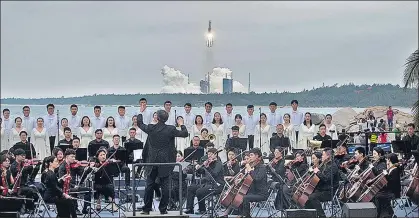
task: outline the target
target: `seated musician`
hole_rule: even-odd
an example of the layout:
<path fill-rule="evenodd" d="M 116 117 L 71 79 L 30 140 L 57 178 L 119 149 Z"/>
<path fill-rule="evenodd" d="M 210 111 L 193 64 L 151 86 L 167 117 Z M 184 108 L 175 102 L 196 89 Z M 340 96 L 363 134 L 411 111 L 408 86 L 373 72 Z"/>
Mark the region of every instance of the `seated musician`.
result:
<path fill-rule="evenodd" d="M 57 218 L 70 218 L 70 216 L 75 216 L 70 213 L 74 210 L 74 202 L 71 198 L 71 196 L 63 192 L 62 188 L 60 186 L 63 182 L 63 178 L 59 180 L 56 173 L 55 169 L 58 169 L 59 165 L 59 162 L 57 158 L 53 156 L 50 156 L 45 158 L 44 166 L 46 167 L 46 171 L 42 174 L 41 181 L 46 187 L 46 190 L 44 194 L 44 199 L 46 203 L 55 203 L 57 210 Z"/>
<path fill-rule="evenodd" d="M 213 143 L 209 142 L 207 143 L 206 143 L 204 147 L 207 152 L 208 152 L 209 149 L 214 148 L 215 148 L 215 145 Z M 204 155 L 204 157 L 203 155 L 199 161 L 200 165 L 201 164 L 207 160 L 208 158 L 208 153 Z M 219 156 L 218 159 L 220 160 Z M 217 155 L 218 157 L 218 154 Z"/>
<path fill-rule="evenodd" d="M 318 152 L 314 152 L 311 157 L 311 162 L 312 160 L 311 164 L 312 168 L 319 167 L 322 161 L 321 162 L 322 157 L 322 153 Z"/>
<path fill-rule="evenodd" d="M 278 124 L 276 127 L 276 134 L 270 138 L 270 151 L 273 153 L 278 146 L 284 148 L 289 148 L 290 146 L 290 139 L 283 134 L 284 130 L 284 126 L 282 124 Z"/>
<path fill-rule="evenodd" d="M 419 152 L 419 136 L 415 134 L 415 124 L 411 123 L 409 123 L 407 129 L 407 135 L 403 137 L 402 141 L 406 141 L 410 142 L 411 148 L 412 146 L 411 150 L 418 150 Z M 411 154 L 410 156 L 407 158 L 410 158 Z"/>
<path fill-rule="evenodd" d="M 70 187 L 70 195 L 73 197 L 77 197 L 77 192 L 84 193 L 84 198 L 85 202 L 81 213 L 79 212 L 77 203 L 75 200 L 74 205 L 75 211 L 78 215 L 82 213 L 83 214 L 89 214 L 87 209 L 90 205 L 89 203 L 91 200 L 91 189 L 85 187 L 79 186 L 83 183 L 87 176 L 92 170 L 91 168 L 95 165 L 91 162 L 89 165 L 90 168 L 77 165 L 79 163 L 75 159 L 76 154 L 75 150 L 71 149 L 67 149 L 64 153 L 64 161 L 59 167 L 58 174 L 59 178 L 63 178 L 66 175 L 71 175 L 70 185 L 66 185 Z M 76 178 L 77 174 L 81 178 L 79 183 L 76 182 Z"/>
<path fill-rule="evenodd" d="M 279 147 L 277 147 L 274 151 L 274 156 L 269 165 L 273 168 L 271 169 L 268 165 L 268 172 L 271 173 L 272 177 L 274 181 L 279 183 L 277 187 L 281 189 L 282 192 L 282 188 L 284 186 L 285 182 L 285 175 L 286 171 L 285 166 L 285 160 L 283 157 L 283 152 L 284 152 L 283 148 Z M 281 203 L 284 203 L 284 198 L 281 192 L 277 192 L 277 193 L 274 205 L 278 210 L 282 208 Z M 276 174 L 272 174 L 273 169 Z"/>
<path fill-rule="evenodd" d="M 319 127 L 319 132 L 315 137 L 314 135 L 313 140 L 320 141 L 331 141 L 332 139 L 332 137 L 326 134 L 326 126 L 325 124 L 321 124 Z"/>
<path fill-rule="evenodd" d="M 241 149 L 237 147 L 239 145 L 233 145 L 233 140 L 235 139 L 239 139 L 239 129 L 241 129 L 237 126 L 232 126 L 232 136 L 226 140 L 225 149 L 228 151 L 232 149 L 234 149 L 235 153 L 238 154 L 240 153 Z"/>
<path fill-rule="evenodd" d="M 195 195 L 198 199 L 199 213 L 202 214 L 206 211 L 205 201 L 205 197 L 211 193 L 216 194 L 221 193 L 224 184 L 224 180 L 223 167 L 221 161 L 217 157 L 217 151 L 214 147 L 208 150 L 208 159 L 202 165 L 196 164 L 195 168 L 198 173 L 203 173 L 206 175 L 202 180 L 200 185 L 193 185 L 188 187 L 187 200 L 187 206 L 186 204 L 187 211 L 184 212 L 187 214 L 192 214 L 195 212 L 193 211 Z M 215 189 L 215 191 L 210 191 L 210 189 Z"/>
<path fill-rule="evenodd" d="M 89 152 L 89 148 L 90 148 L 95 145 L 101 145 L 107 147 L 105 148 L 109 148 L 109 142 L 107 142 L 107 141 L 103 139 L 103 133 L 102 129 L 96 129 L 95 132 L 95 140 L 90 141 L 88 145 L 88 150 Z"/>
<path fill-rule="evenodd" d="M 223 166 L 224 176 L 226 179 L 230 179 L 236 175 L 240 170 L 240 165 L 236 157 L 236 154 L 234 149 L 230 149 L 228 152 L 228 160 Z"/>
<path fill-rule="evenodd" d="M 204 149 L 204 148 L 200 146 L 200 138 L 198 136 L 194 136 L 192 139 L 192 146 L 189 147 L 184 150 L 184 152 L 187 150 L 197 150 Z M 202 162 L 202 158 L 198 161 L 193 160 L 192 163 L 194 165 L 198 163 L 198 162 Z M 195 172 L 194 168 L 190 168 L 188 172 L 189 174 L 193 174 L 191 173 Z M 192 154 L 191 156 L 193 156 Z"/>
<path fill-rule="evenodd" d="M 64 161 L 64 154 L 61 148 L 57 147 L 55 147 L 52 152 L 52 155 L 58 160 L 58 164 L 61 165 Z M 41 169 L 41 173 L 43 173 L 47 170 L 48 167 L 45 165 L 42 165 Z M 54 170 L 58 177 L 58 168 L 55 168 Z M 46 159 L 47 157 L 43 159 L 45 160 L 44 161 L 43 164 L 45 164 Z"/>
<path fill-rule="evenodd" d="M 360 174 L 369 167 L 370 163 L 365 153 L 366 153 L 365 149 L 362 147 L 357 147 L 355 150 L 354 157 L 356 162 L 349 165 L 348 168 L 350 169 L 354 169 L 357 165 L 359 168 L 359 169 L 356 175 L 354 175 L 355 179 L 357 174 L 358 175 Z M 345 161 L 347 162 L 343 162 L 342 165 L 346 165 L 351 162 L 349 161 Z"/>
<path fill-rule="evenodd" d="M 73 137 L 71 129 L 69 127 L 65 127 L 64 130 L 64 139 L 60 140 L 58 143 L 59 147 L 61 145 L 67 145 L 71 146 L 72 144 L 73 139 L 71 138 Z"/>
<path fill-rule="evenodd" d="M 172 210 L 176 210 L 177 208 L 176 204 L 179 200 L 179 193 L 180 189 L 179 184 L 179 173 L 175 171 L 175 172 L 172 173 L 171 178 L 172 185 L 171 194 L 171 198 L 168 209 Z M 187 193 L 187 186 L 186 177 L 187 179 L 186 169 L 182 171 L 182 197 L 186 197 Z M 184 158 L 182 151 L 178 150 L 177 153 L 176 162 L 183 162 Z"/>
<path fill-rule="evenodd" d="M 80 146 L 80 138 L 76 137 L 78 136 L 73 136 L 72 143 L 73 144 L 69 147 L 75 150 L 77 150 Z"/>
<path fill-rule="evenodd" d="M 27 139 L 27 132 L 25 131 L 21 131 L 19 134 L 21 141 L 16 143 L 16 144 L 12 146 L 9 150 L 11 154 L 14 154 L 14 151 L 19 148 L 25 150 L 23 151 L 27 151 L 32 150 L 32 154 L 33 158 L 36 158 L 36 151 L 32 143 L 30 143 Z M 14 159 L 15 158 L 11 159 L 11 163 L 13 163 Z"/>
<path fill-rule="evenodd" d="M 314 193 L 310 194 L 305 206 L 306 209 L 316 209 L 318 217 L 326 217 L 323 209 L 321 203 L 323 202 L 332 201 L 331 192 L 331 180 L 333 176 L 333 191 L 336 191 L 338 188 L 340 179 L 337 164 L 331 160 L 332 149 L 328 148 L 325 148 L 322 153 L 322 163 L 321 167 L 314 167 L 313 171 L 317 176 L 320 180 L 315 188 Z"/>
<path fill-rule="evenodd" d="M 247 193 L 243 197 L 242 203 L 239 210 L 242 217 L 251 218 L 250 211 L 250 202 L 258 202 L 267 200 L 268 196 L 268 189 L 269 187 L 267 183 L 267 169 L 263 162 L 262 154 L 259 148 L 254 148 L 249 151 L 249 157 L 250 163 L 246 165 L 246 169 L 244 171 L 245 174 L 249 174 L 253 180 Z M 232 205 L 227 208 L 222 217 L 228 217 L 228 215 L 233 209 Z"/>
<path fill-rule="evenodd" d="M 111 171 L 111 172 L 113 176 L 117 176 L 122 173 L 124 173 L 125 179 L 125 189 L 129 190 L 130 182 L 130 177 L 131 179 L 130 173 L 130 169 L 126 166 L 125 162 L 127 161 L 121 161 L 117 163 L 116 163 L 113 165 L 112 166 L 117 168 L 112 168 L 115 170 Z M 114 135 L 113 138 L 113 146 L 109 148 L 108 152 L 108 156 L 110 156 L 116 152 L 114 151 L 122 150 L 126 151 L 126 149 L 120 146 L 120 136 L 118 135 Z"/>
<path fill-rule="evenodd" d="M 288 170 L 286 170 L 286 180 L 288 185 L 294 185 L 297 183 L 301 182 L 301 177 L 305 174 L 306 174 L 309 168 L 305 154 L 305 152 L 301 150 L 298 150 L 295 155 L 295 159 L 289 163 L 285 166 Z M 291 187 L 284 185 L 282 189 L 284 198 L 283 205 L 284 209 L 286 209 L 290 207 L 291 203 L 291 199 L 294 187 Z"/>
<path fill-rule="evenodd" d="M 339 167 L 341 166 L 343 162 L 351 160 L 350 159 L 350 157 L 348 153 L 348 149 L 347 146 L 342 145 L 342 146 L 337 147 L 336 152 L 334 156 L 335 160 L 335 162 L 338 166 Z"/>
<path fill-rule="evenodd" d="M 98 150 L 96 157 L 96 168 L 99 168 L 97 172 L 95 172 L 94 188 L 96 191 L 94 195 L 97 202 L 96 210 L 99 211 L 101 210 L 101 202 L 100 195 L 104 195 L 106 200 L 107 198 L 112 203 L 112 211 L 114 212 L 119 211 L 114 203 L 115 195 L 114 191 L 113 178 L 110 172 L 112 171 L 111 167 L 108 163 L 116 160 L 112 159 L 107 161 L 107 150 L 103 148 Z"/>
<path fill-rule="evenodd" d="M 125 143 L 134 144 L 142 144 L 144 143 L 135 137 L 137 133 L 135 132 L 137 131 L 135 127 L 129 129 L 129 134 L 128 132 L 129 137 L 126 141 Z M 139 162 L 139 160 L 134 160 L 134 152 L 128 148 L 125 148 L 130 151 L 128 157 L 130 162 L 131 161 L 133 163 Z M 141 169 L 142 169 L 141 166 L 139 166 L 137 167 L 136 176 L 137 174 L 136 178 L 138 178 L 140 177 Z M 127 147 L 126 145 L 125 147 Z"/>
<path fill-rule="evenodd" d="M 1 181 L 0 179 L 0 212 L 20 211 L 22 204 L 22 200 L 10 198 L 6 198 L 6 197 L 10 197 L 13 192 L 13 188 L 14 180 L 9 169 L 10 165 L 10 161 L 8 157 L 4 154 L 0 156 Z"/>

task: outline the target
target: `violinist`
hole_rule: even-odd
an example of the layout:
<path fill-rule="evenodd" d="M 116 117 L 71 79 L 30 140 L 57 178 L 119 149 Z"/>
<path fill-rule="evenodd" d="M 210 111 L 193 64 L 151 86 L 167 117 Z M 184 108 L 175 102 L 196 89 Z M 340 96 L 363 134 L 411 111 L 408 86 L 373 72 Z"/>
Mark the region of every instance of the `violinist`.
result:
<path fill-rule="evenodd" d="M 176 204 L 179 200 L 179 173 L 175 171 L 175 172 L 172 173 L 171 178 L 172 185 L 171 194 L 171 198 L 168 209 L 172 210 L 176 210 L 177 208 Z M 182 171 L 182 197 L 186 197 L 187 193 L 187 186 L 186 177 L 187 179 L 186 169 Z M 182 151 L 178 150 L 177 152 L 176 161 L 177 163 L 182 162 L 183 162 L 184 158 Z"/>
<path fill-rule="evenodd" d="M 326 134 L 326 126 L 325 124 L 321 124 L 319 127 L 319 132 L 315 137 L 314 135 L 313 140 L 320 141 L 331 141 L 332 139 L 332 137 Z"/>
<path fill-rule="evenodd" d="M 32 188 L 26 185 L 28 182 L 33 181 L 40 168 L 41 162 L 34 167 L 30 164 L 34 164 L 37 162 L 25 161 L 26 156 L 26 152 L 22 149 L 16 149 L 14 152 L 16 160 L 13 162 L 10 168 L 12 175 L 15 179 L 16 188 L 17 190 L 17 194 L 24 196 L 27 198 L 31 198 L 37 202 L 38 198 L 36 191 Z M 27 210 L 31 211 L 35 210 L 34 202 L 30 201 L 27 201 L 25 206 Z"/>
<path fill-rule="evenodd" d="M 62 189 L 59 185 L 63 183 L 63 179 L 59 180 L 56 173 L 55 174 L 55 169 L 58 169 L 59 163 L 58 159 L 54 156 L 50 156 L 43 159 L 45 160 L 44 164 L 47 170 L 42 174 L 41 181 L 46 187 L 46 190 L 44 194 L 44 198 L 45 202 L 50 203 L 55 203 L 57 208 L 57 218 L 69 218 L 75 215 L 77 218 L 77 215 L 71 213 L 74 209 L 74 203 L 69 194 L 64 193 Z"/>
<path fill-rule="evenodd" d="M 334 156 L 335 160 L 335 162 L 339 167 L 341 166 L 343 162 L 351 160 L 350 159 L 350 155 L 349 157 L 347 146 L 342 145 L 336 148 L 336 152 Z"/>
<path fill-rule="evenodd" d="M 130 169 L 125 165 L 127 164 L 123 163 L 127 161 L 121 161 L 117 163 L 115 163 L 111 166 L 115 168 L 108 173 L 113 173 L 110 175 L 117 176 L 122 173 L 124 173 L 125 179 L 125 189 L 128 190 L 129 190 L 131 176 L 130 175 Z M 120 145 L 120 136 L 118 135 L 114 135 L 113 138 L 113 146 L 109 148 L 108 152 L 108 156 L 112 155 L 113 154 L 117 151 L 125 151 L 126 153 L 126 149 L 121 146 Z"/>
<path fill-rule="evenodd" d="M 58 167 L 64 162 L 64 154 L 61 148 L 57 147 L 55 147 L 52 152 L 53 156 L 58 159 Z M 44 164 L 41 169 L 41 173 L 43 173 L 48 170 L 46 164 L 46 159 L 45 157 L 43 164 Z M 58 170 L 59 168 L 55 168 L 54 170 L 58 177 Z"/>
<path fill-rule="evenodd" d="M 244 153 L 244 157 L 242 161 L 240 163 L 240 168 L 245 168 L 248 163 L 249 165 L 250 161 L 249 152 L 247 151 L 245 152 Z"/>
<path fill-rule="evenodd" d="M 91 189 L 85 187 L 79 186 L 83 181 L 91 170 L 95 163 L 89 163 L 90 168 L 87 168 L 85 172 L 84 169 L 86 167 L 81 167 L 77 165 L 78 163 L 75 159 L 76 154 L 75 150 L 71 149 L 67 149 L 64 154 L 64 161 L 59 167 L 58 174 L 60 179 L 67 175 L 71 175 L 71 179 L 66 183 L 65 181 L 63 184 L 63 188 L 68 187 L 71 196 L 76 197 L 78 195 L 73 193 L 78 192 L 84 192 L 84 200 L 85 200 L 82 212 L 79 212 L 77 203 L 78 202 L 74 201 L 74 205 L 75 211 L 77 215 L 84 214 L 88 214 L 87 208 L 91 205 L 88 203 L 91 199 Z M 76 178 L 77 175 L 82 175 L 81 182 L 77 183 Z M 79 172 L 84 172 L 84 174 L 82 173 Z"/>
<path fill-rule="evenodd" d="M 228 152 L 228 160 L 224 165 L 223 167 L 224 173 L 225 178 L 230 177 L 234 177 L 240 170 L 240 166 L 238 161 L 236 157 L 236 154 L 234 149 L 230 149 Z"/>
<path fill-rule="evenodd" d="M 280 189 L 280 191 L 282 191 L 284 186 L 288 186 L 284 185 L 285 173 L 286 173 L 285 164 L 285 159 L 283 159 L 283 154 L 284 150 L 280 147 L 277 147 L 274 151 L 274 156 L 273 158 L 268 165 L 273 168 L 267 168 L 269 174 L 273 169 L 274 170 L 276 174 L 271 174 L 274 181 L 279 183 L 278 185 Z M 284 206 L 280 206 L 280 203 L 284 203 L 284 197 L 282 196 L 282 192 L 277 192 L 275 203 L 274 202 L 276 209 L 280 209 Z M 278 174 L 281 178 L 277 177 Z M 282 201 L 279 199 L 283 199 Z"/>
<path fill-rule="evenodd" d="M 110 162 L 115 161 L 114 159 L 107 160 L 107 153 L 106 149 L 101 148 L 103 149 L 99 149 L 96 155 L 96 162 L 95 167 L 99 168 L 95 174 L 94 187 L 96 191 L 94 195 L 97 202 L 96 210 L 99 211 L 101 210 L 101 202 L 100 195 L 104 195 L 106 199 L 112 202 L 112 211 L 114 212 L 119 211 L 114 202 L 115 196 L 114 190 L 113 179 L 111 173 L 111 167 Z"/>
<path fill-rule="evenodd" d="M 318 217 L 326 217 L 326 216 L 322 207 L 321 202 L 331 201 L 331 179 L 333 176 L 333 191 L 336 191 L 339 185 L 340 178 L 337 165 L 331 159 L 332 150 L 329 148 L 325 148 L 322 153 L 322 163 L 320 167 L 314 166 L 313 171 L 317 176 L 320 180 L 315 188 L 314 193 L 310 194 L 306 203 L 305 206 L 306 209 L 316 209 Z"/>
<path fill-rule="evenodd" d="M 291 165 L 290 168 L 292 172 L 296 179 L 298 179 L 302 176 L 307 172 L 309 168 L 306 157 L 305 152 L 301 150 L 300 150 L 296 152 L 295 159 L 288 165 Z"/>
<path fill-rule="evenodd" d="M 319 167 L 322 161 L 321 162 L 322 157 L 322 153 L 318 152 L 314 152 L 311 157 L 312 164 L 311 162 L 312 169 L 313 168 Z"/>
<path fill-rule="evenodd" d="M 198 185 L 193 185 L 188 188 L 186 209 L 185 214 L 192 214 L 195 212 L 193 211 L 195 195 L 198 199 L 199 213 L 202 214 L 206 211 L 205 200 L 204 198 L 210 194 L 210 193 L 217 194 L 221 193 L 224 183 L 223 166 L 217 155 L 217 151 L 214 147 L 208 150 L 208 158 L 202 165 L 196 164 L 195 168 L 197 172 L 205 175 L 205 177 L 201 180 L 202 184 Z M 215 192 L 209 190 L 214 188 Z"/>
<path fill-rule="evenodd" d="M 15 211 L 20 211 L 20 210 L 22 206 L 23 205 L 22 200 L 16 199 L 2 198 L 11 196 L 14 180 L 9 169 L 8 169 L 10 165 L 10 161 L 8 157 L 5 155 L 1 155 L 0 158 L 0 169 L 1 173 L 0 188 L 0 212 Z"/>

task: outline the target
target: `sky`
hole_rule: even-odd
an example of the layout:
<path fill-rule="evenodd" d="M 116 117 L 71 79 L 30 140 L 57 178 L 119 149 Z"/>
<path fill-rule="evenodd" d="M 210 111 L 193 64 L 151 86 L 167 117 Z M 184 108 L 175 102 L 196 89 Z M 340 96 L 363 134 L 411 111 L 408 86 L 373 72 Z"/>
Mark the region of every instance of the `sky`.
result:
<path fill-rule="evenodd" d="M 291 91 L 295 92 L 320 86 L 324 83 L 328 85 L 349 83 L 362 84 L 382 83 L 401 84 L 402 80 L 403 65 L 407 57 L 418 48 L 418 2 L 378 2 L 312 2 L 259 2 L 255 1 L 241 2 L 121 2 L 29 2 L 5 2 L 1 1 L 1 97 L 23 97 L 27 98 L 77 96 L 105 93 L 159 93 L 164 85 L 161 70 L 165 65 L 190 75 L 190 81 L 198 84 L 208 69 L 214 67 L 229 68 L 233 73 L 234 80 L 239 81 L 247 88 L 249 71 L 251 75 L 251 90 L 257 92 Z M 210 19 L 214 33 L 214 47 L 209 50 L 205 45 L 205 35 Z"/>

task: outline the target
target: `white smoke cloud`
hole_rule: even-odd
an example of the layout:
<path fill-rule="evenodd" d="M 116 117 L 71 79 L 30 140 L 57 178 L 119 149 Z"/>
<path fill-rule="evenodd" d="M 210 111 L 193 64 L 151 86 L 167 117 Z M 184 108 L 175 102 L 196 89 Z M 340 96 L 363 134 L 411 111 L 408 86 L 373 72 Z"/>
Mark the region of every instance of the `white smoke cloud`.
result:
<path fill-rule="evenodd" d="M 198 94 L 202 92 L 200 92 L 200 88 L 199 86 L 192 83 L 188 83 L 188 77 L 184 74 L 180 72 L 180 71 L 173 68 L 171 68 L 166 65 L 162 68 L 161 73 L 163 76 L 163 83 L 164 85 L 161 90 L 161 93 L 189 93 Z"/>
<path fill-rule="evenodd" d="M 188 93 L 197 94 L 201 93 L 199 85 L 192 83 L 188 83 L 188 77 L 180 71 L 166 65 L 162 68 L 161 73 L 163 76 L 163 86 L 160 93 Z M 223 93 L 223 86 L 222 84 L 223 78 L 231 79 L 232 75 L 232 71 L 227 68 L 222 68 L 216 67 L 218 68 L 214 68 L 212 73 L 210 73 L 210 81 L 211 93 Z M 243 93 L 247 92 L 246 88 L 238 81 L 233 81 L 233 92 L 243 92 Z"/>

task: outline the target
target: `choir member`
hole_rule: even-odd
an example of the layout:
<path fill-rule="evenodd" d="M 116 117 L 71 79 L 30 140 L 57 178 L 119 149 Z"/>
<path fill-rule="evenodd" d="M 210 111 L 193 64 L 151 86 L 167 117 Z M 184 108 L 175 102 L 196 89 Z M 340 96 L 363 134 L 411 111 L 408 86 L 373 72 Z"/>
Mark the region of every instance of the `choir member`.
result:
<path fill-rule="evenodd" d="M 147 138 L 147 134 L 145 133 L 138 127 L 137 122 L 137 117 L 135 114 L 132 118 L 132 122 L 131 126 L 132 125 L 128 132 L 129 137 L 130 136 L 131 130 L 134 129 L 135 129 L 135 138 L 140 140 L 144 143 Z"/>
<path fill-rule="evenodd" d="M 226 141 L 226 132 L 225 134 L 224 124 L 220 113 L 219 112 L 215 112 L 211 126 L 212 133 L 214 134 L 216 138 L 214 142 L 213 143 L 217 149 L 224 149 L 224 145 Z M 228 161 L 227 160 L 227 155 L 226 151 L 222 151 L 222 152 L 218 154 L 222 162 Z"/>
<path fill-rule="evenodd" d="M 276 112 L 277 108 L 277 103 L 273 102 L 272 101 L 269 105 L 270 112 L 267 115 L 267 120 L 269 125 L 271 129 L 271 133 L 274 134 L 276 134 L 276 127 L 278 124 L 282 124 L 282 118 L 281 114 L 280 114 Z M 270 135 L 269 137 L 271 137 Z"/>
<path fill-rule="evenodd" d="M 332 116 L 331 114 L 327 114 L 325 117 L 326 133 L 327 135 L 331 136 L 333 140 L 338 140 L 338 136 L 336 127 L 333 123 L 332 125 Z"/>
<path fill-rule="evenodd" d="M 30 117 L 30 108 L 29 106 L 25 106 L 22 108 L 23 112 L 23 123 L 22 121 L 23 126 L 26 130 L 28 134 L 28 141 L 32 140 L 30 138 L 32 131 L 36 126 L 36 119 L 35 119 L 32 117 Z"/>
<path fill-rule="evenodd" d="M 61 127 L 59 129 L 58 142 L 63 139 L 64 139 L 64 129 L 69 127 L 68 123 L 68 119 L 66 118 L 62 118 L 61 121 Z"/>
<path fill-rule="evenodd" d="M 301 124 L 305 121 L 303 113 L 298 111 L 298 104 L 299 104 L 297 100 L 292 100 L 291 103 L 292 110 L 291 115 L 291 122 L 293 125 L 294 126 L 296 143 L 299 141 L 299 133 Z"/>
<path fill-rule="evenodd" d="M 94 140 L 94 129 L 91 125 L 90 118 L 87 116 L 83 116 L 81 121 L 80 126 L 78 129 L 80 131 L 78 131 L 80 138 L 80 148 L 87 148 L 88 145 L 90 141 Z"/>
<path fill-rule="evenodd" d="M 145 124 L 150 124 L 153 118 L 153 111 L 147 107 L 147 102 L 146 98 L 141 98 L 139 101 L 139 105 L 140 109 L 138 113 L 143 115 L 144 123 Z"/>
<path fill-rule="evenodd" d="M 48 136 L 49 142 L 48 141 L 49 149 L 48 148 L 46 152 L 47 152 L 42 158 L 42 159 L 46 157 L 47 156 L 51 155 L 51 152 L 56 144 L 58 143 L 58 137 L 57 137 L 59 133 L 58 122 L 58 118 L 56 114 L 54 112 L 55 108 L 54 104 L 48 104 L 46 108 L 47 108 L 47 115 L 43 117 L 43 124 L 46 130 L 46 135 Z M 38 148 L 37 151 L 39 151 Z M 42 152 L 39 153 L 42 154 Z"/>
<path fill-rule="evenodd" d="M 295 131 L 294 126 L 291 122 L 291 118 L 290 114 L 286 113 L 285 113 L 283 117 L 283 121 L 284 121 L 283 125 L 284 129 L 284 133 L 285 137 L 288 137 L 290 141 L 291 148 L 295 148 L 296 144 Z"/>
<path fill-rule="evenodd" d="M 37 121 L 37 127 L 32 130 L 32 133 L 31 140 L 34 146 L 37 153 L 36 157 L 42 160 L 43 159 L 48 156 L 51 155 L 50 142 L 51 142 L 46 128 L 43 127 L 44 123 L 44 119 L 42 118 L 38 118 Z M 55 135 L 54 137 L 54 142 L 55 140 Z"/>
<path fill-rule="evenodd" d="M 203 123 L 204 127 L 208 129 L 209 131 L 211 128 L 211 124 L 213 120 L 213 115 L 211 111 L 212 111 L 213 106 L 211 102 L 206 102 L 204 106 L 205 106 L 205 111 L 203 115 Z"/>
<path fill-rule="evenodd" d="M 248 105 L 247 108 L 247 115 L 243 118 L 243 122 L 246 126 L 246 133 L 248 138 L 249 146 L 250 149 L 254 147 L 254 140 L 255 128 L 260 119 L 259 116 L 255 116 L 254 113 L 254 106 L 252 105 Z"/>
<path fill-rule="evenodd" d="M 91 122 L 92 126 L 94 130 L 101 129 L 105 127 L 105 122 L 106 122 L 105 118 L 101 115 L 101 107 L 99 106 L 95 106 L 94 109 L 94 118 Z"/>
<path fill-rule="evenodd" d="M 73 131 L 73 135 L 80 137 L 79 129 L 81 124 L 81 118 L 78 114 L 77 116 L 78 111 L 78 107 L 76 104 L 72 104 L 70 107 L 71 116 L 69 118 L 68 125 L 71 129 Z"/>
<path fill-rule="evenodd" d="M 4 129 L 3 133 L 5 138 L 4 143 L 5 143 L 3 147 L 4 147 L 4 149 L 12 147 L 9 141 L 10 132 L 13 127 L 14 124 L 12 119 L 10 117 L 10 110 L 6 108 L 7 109 L 3 109 L 3 115 L 2 122 L 1 127 L 2 125 L 2 130 Z"/>
<path fill-rule="evenodd" d="M 308 148 L 308 140 L 312 140 L 315 135 L 317 132 L 315 124 L 314 125 L 311 119 L 311 113 L 307 112 L 305 114 L 305 119 L 304 121 L 300 127 L 299 132 L 298 143 L 296 146 L 297 149 L 304 149 L 304 150 Z"/>
<path fill-rule="evenodd" d="M 259 147 L 263 155 L 266 154 L 267 157 L 270 153 L 270 139 L 272 136 L 272 131 L 269 124 L 267 124 L 267 118 L 266 114 L 262 113 L 260 116 L 259 124 L 255 127 L 254 147 Z"/>
<path fill-rule="evenodd" d="M 129 125 L 130 127 L 130 122 L 129 118 L 124 114 L 126 114 L 126 110 L 124 106 L 119 106 L 118 109 L 118 116 L 115 117 L 115 123 L 117 130 L 118 128 L 118 132 L 117 134 L 121 136 L 122 143 L 123 142 L 125 142 L 128 131 Z"/>
<path fill-rule="evenodd" d="M 22 125 L 22 119 L 20 117 L 16 117 L 15 120 L 15 127 L 11 129 L 9 139 L 9 145 L 12 146 L 16 144 L 18 142 L 20 142 L 20 132 L 23 131 L 27 131 Z"/>
<path fill-rule="evenodd" d="M 195 123 L 195 115 L 191 112 L 192 106 L 190 103 L 185 103 L 184 108 L 184 113 L 183 111 L 182 116 L 184 119 L 186 128 L 187 128 L 189 135 L 189 136 L 193 136 L 192 134 L 193 126 Z M 191 137 L 187 138 L 187 142 L 190 142 L 190 138 Z"/>
<path fill-rule="evenodd" d="M 247 138 L 246 130 L 246 126 L 243 122 L 242 117 L 240 114 L 236 114 L 235 117 L 235 127 L 236 125 L 239 129 L 239 135 L 237 135 L 241 138 Z"/>
<path fill-rule="evenodd" d="M 176 149 L 182 151 L 186 148 L 188 147 L 188 138 L 178 137 L 175 138 L 175 143 Z M 181 130 L 181 126 L 176 122 L 176 129 L 180 131 Z M 177 118 L 177 122 L 181 117 L 181 119 L 185 119 L 181 116 L 178 116 Z"/>
<path fill-rule="evenodd" d="M 152 122 L 151 120 L 150 124 L 157 124 L 158 122 L 157 112 L 154 112 L 152 118 Z"/>
<path fill-rule="evenodd" d="M 201 115 L 196 115 L 195 119 L 195 123 L 192 127 L 191 135 L 194 136 L 200 136 L 201 139 L 201 131 L 204 127 L 203 123 L 203 119 Z"/>
<path fill-rule="evenodd" d="M 229 137 L 232 135 L 232 131 L 231 129 L 235 124 L 235 119 L 234 115 L 232 111 L 233 111 L 233 106 L 231 103 L 227 103 L 225 107 L 226 112 L 221 116 L 223 117 L 225 133 L 226 133 L 227 137 Z"/>
<path fill-rule="evenodd" d="M 1 143 L 0 148 L 1 150 L 5 150 L 9 149 L 7 147 L 8 143 L 8 139 L 5 133 L 5 128 L 3 128 L 2 121 L 4 119 L 0 118 L 0 134 L 1 140 L 0 145 Z"/>
<path fill-rule="evenodd" d="M 111 116 L 109 116 L 106 121 L 105 126 L 102 130 L 103 132 L 103 139 L 108 142 L 109 142 L 111 146 L 112 146 L 112 144 L 113 136 L 118 134 L 118 128 L 116 128 L 115 121 L 113 117 Z"/>
<path fill-rule="evenodd" d="M 168 113 L 169 117 L 165 124 L 170 125 L 175 125 L 175 122 L 176 124 L 175 117 L 178 116 L 173 114 L 175 113 L 171 111 L 172 106 L 172 102 L 170 101 L 165 101 L 164 106 L 164 110 Z"/>

